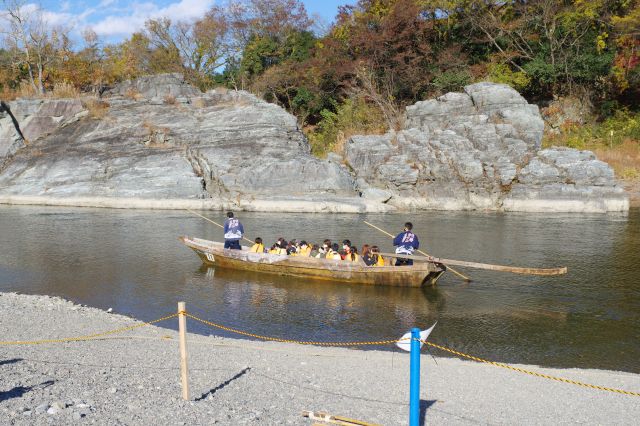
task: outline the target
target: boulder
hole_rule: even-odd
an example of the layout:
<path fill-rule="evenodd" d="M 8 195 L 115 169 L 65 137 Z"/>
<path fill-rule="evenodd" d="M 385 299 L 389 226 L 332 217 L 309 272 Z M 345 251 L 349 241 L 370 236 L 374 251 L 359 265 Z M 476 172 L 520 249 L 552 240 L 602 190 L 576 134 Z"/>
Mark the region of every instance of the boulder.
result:
<path fill-rule="evenodd" d="M 79 99 L 57 99 L 55 100 L 47 100 L 41 103 L 38 109 L 32 113 L 29 114 L 25 113 L 20 115 L 25 117 L 19 121 L 21 129 L 27 141 L 32 142 L 40 138 L 53 132 L 70 121 L 76 118 L 76 116 L 84 111 L 84 107 Z"/>
<path fill-rule="evenodd" d="M 518 92 L 506 85 L 490 83 L 477 83 L 465 87 L 463 93 L 451 93 L 407 107 L 405 125 L 402 130 L 381 135 L 355 136 L 346 143 L 344 159 L 353 172 L 360 188 L 379 187 L 392 193 L 389 203 L 401 208 L 437 208 L 509 210 L 544 210 L 552 203 L 568 211 L 617 211 L 628 209 L 628 200 L 615 181 L 612 168 L 597 159 L 591 152 L 562 148 L 540 150 L 544 125 L 537 106 L 529 104 Z"/>
<path fill-rule="evenodd" d="M 53 100 L 31 99 L 20 99 L 9 103 L 11 110 L 19 124 L 23 134 L 28 142 L 32 142 L 55 131 L 59 128 L 77 119 L 85 110 L 80 99 L 59 99 Z M 25 145 L 25 141 L 20 138 L 8 114 L 3 114 L 0 118 L 0 166 L 3 159 L 12 155 Z"/>
<path fill-rule="evenodd" d="M 116 87 L 106 92 L 106 97 L 120 96 L 127 97 L 137 100 L 153 100 L 161 103 L 166 99 L 170 98 L 177 102 L 179 98 L 186 104 L 191 97 L 198 97 L 202 94 L 200 90 L 186 83 L 182 75 L 178 73 L 172 73 L 170 74 L 161 74 L 149 76 L 145 76 L 118 84 Z"/>

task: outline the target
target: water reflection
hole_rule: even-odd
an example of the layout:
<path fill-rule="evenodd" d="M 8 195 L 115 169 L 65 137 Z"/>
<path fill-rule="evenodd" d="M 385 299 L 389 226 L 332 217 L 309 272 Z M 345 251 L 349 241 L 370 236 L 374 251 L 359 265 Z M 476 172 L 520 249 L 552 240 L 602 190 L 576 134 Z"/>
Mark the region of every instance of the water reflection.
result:
<path fill-rule="evenodd" d="M 360 340 L 367 340 L 365 336 L 374 334 L 390 339 L 389 330 L 379 328 L 380 322 L 395 324 L 394 329 L 401 330 L 412 327 L 418 319 L 423 319 L 431 315 L 435 318 L 439 309 L 443 309 L 445 299 L 442 295 L 443 290 L 436 288 L 421 288 L 376 287 L 352 285 L 315 280 L 309 280 L 225 269 L 201 267 L 198 271 L 209 283 L 218 300 L 222 300 L 226 308 L 232 310 L 247 323 L 253 322 L 260 328 L 263 321 L 268 321 L 271 327 L 277 326 L 286 331 L 290 322 L 295 322 L 307 328 L 306 332 L 326 339 L 329 335 L 342 336 L 340 330 L 346 327 L 360 330 Z M 197 308 L 206 313 L 203 303 L 197 303 Z"/>

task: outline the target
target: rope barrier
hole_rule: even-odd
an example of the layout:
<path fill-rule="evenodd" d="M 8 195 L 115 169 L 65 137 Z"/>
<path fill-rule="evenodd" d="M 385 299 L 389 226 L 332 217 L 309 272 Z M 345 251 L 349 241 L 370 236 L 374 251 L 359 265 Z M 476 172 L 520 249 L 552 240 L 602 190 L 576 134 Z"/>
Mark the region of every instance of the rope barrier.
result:
<path fill-rule="evenodd" d="M 622 394 L 640 397 L 640 393 L 590 384 L 578 381 L 550 375 L 536 372 L 512 366 L 502 363 L 492 361 L 481 358 L 454 350 L 431 342 L 419 340 L 424 344 L 449 353 L 465 358 L 478 362 L 487 364 L 538 377 L 588 388 Z"/>
<path fill-rule="evenodd" d="M 487 364 L 538 377 L 588 388 L 632 396 L 640 397 L 640 393 L 602 386 L 594 385 L 578 381 L 540 373 L 481 358 L 423 340 L 417 339 L 424 344 L 455 355 L 478 362 Z M 403 340 L 408 340 L 411 338 L 374 341 L 352 342 L 323 342 L 301 341 L 271 337 L 247 332 L 218 324 L 199 318 L 185 312 L 186 316 L 200 322 L 213 327 L 238 334 L 263 340 L 287 343 L 295 343 L 305 345 L 332 346 L 332 347 L 347 346 L 381 345 L 397 343 Z"/>
<path fill-rule="evenodd" d="M 188 313 L 185 313 L 186 316 L 197 321 L 216 328 L 234 333 L 267 341 L 272 341 L 284 343 L 294 343 L 304 345 L 327 346 L 335 347 L 346 346 L 382 345 L 396 343 L 402 340 L 409 340 L 409 338 L 403 339 L 398 339 L 375 341 L 349 342 L 331 342 L 309 341 L 302 341 L 272 337 L 251 333 L 232 328 L 211 322 L 194 316 Z"/>
<path fill-rule="evenodd" d="M 58 343 L 90 340 L 109 335 L 120 333 L 150 325 L 179 316 L 178 312 L 152 321 L 121 328 L 99 333 L 76 337 L 72 337 L 53 339 L 48 339 L 28 341 L 0 341 L 0 345 L 33 345 L 51 343 Z"/>
<path fill-rule="evenodd" d="M 205 320 L 190 314 L 183 310 L 176 313 L 168 315 L 152 321 L 98 333 L 83 336 L 52 339 L 25 341 L 0 341 L 0 345 L 33 345 L 51 343 L 58 343 L 91 340 L 106 336 L 124 332 L 158 323 L 182 315 L 212 327 L 248 337 L 256 338 L 261 340 L 306 345 L 333 347 L 369 346 L 392 344 L 405 340 L 410 340 L 410 338 L 373 341 L 341 342 L 304 341 L 272 337 L 243 331 Z M 498 362 L 488 360 L 468 354 L 424 340 L 416 339 L 424 344 L 463 358 L 541 378 L 575 385 L 587 388 L 632 396 L 640 397 L 640 393 L 631 391 L 595 385 L 578 381 L 536 372 Z"/>

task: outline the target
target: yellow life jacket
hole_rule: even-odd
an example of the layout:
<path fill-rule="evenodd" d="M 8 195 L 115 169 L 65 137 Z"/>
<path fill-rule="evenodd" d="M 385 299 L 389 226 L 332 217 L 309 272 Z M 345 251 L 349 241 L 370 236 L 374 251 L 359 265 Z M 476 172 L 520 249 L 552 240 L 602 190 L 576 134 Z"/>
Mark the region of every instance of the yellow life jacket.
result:
<path fill-rule="evenodd" d="M 305 257 L 309 257 L 311 252 L 311 247 L 307 246 L 306 248 L 300 248 L 298 253 L 296 254 L 299 256 Z"/>
<path fill-rule="evenodd" d="M 385 262 L 382 256 L 381 255 L 377 255 L 377 262 L 373 265 L 376 266 L 385 266 Z"/>
<path fill-rule="evenodd" d="M 329 250 L 326 255 L 326 259 L 337 260 L 341 260 L 341 257 L 339 253 L 332 250 Z"/>
<path fill-rule="evenodd" d="M 350 253 L 349 253 L 345 255 L 345 259 L 344 260 L 351 262 L 359 262 L 360 260 L 360 256 L 357 254 L 353 254 L 353 260 L 352 258 L 352 254 Z"/>
<path fill-rule="evenodd" d="M 251 247 L 249 251 L 251 252 L 258 253 L 263 253 L 264 251 L 264 246 L 265 245 L 256 243 Z"/>
<path fill-rule="evenodd" d="M 280 255 L 282 254 L 286 254 L 286 249 L 280 248 L 277 247 L 277 248 L 269 250 L 269 254 L 276 254 Z"/>

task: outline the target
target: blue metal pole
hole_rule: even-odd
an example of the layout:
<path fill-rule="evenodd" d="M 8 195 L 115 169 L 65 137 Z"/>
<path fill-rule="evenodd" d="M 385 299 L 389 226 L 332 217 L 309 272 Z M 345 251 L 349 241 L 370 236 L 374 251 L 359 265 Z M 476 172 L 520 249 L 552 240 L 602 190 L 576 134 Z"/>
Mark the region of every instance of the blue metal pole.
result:
<path fill-rule="evenodd" d="M 411 330 L 410 365 L 410 413 L 409 426 L 419 426 L 420 402 L 420 343 L 418 339 L 420 339 L 420 328 L 414 328 Z"/>

